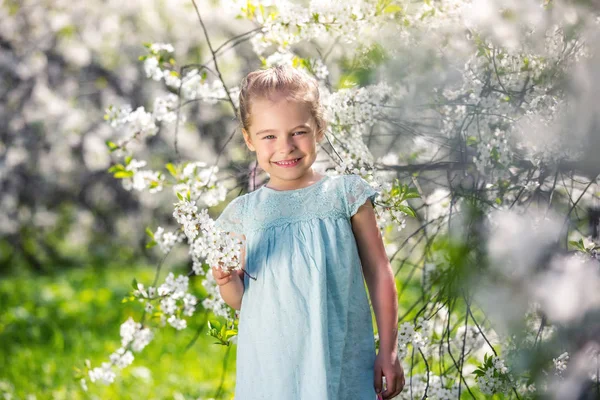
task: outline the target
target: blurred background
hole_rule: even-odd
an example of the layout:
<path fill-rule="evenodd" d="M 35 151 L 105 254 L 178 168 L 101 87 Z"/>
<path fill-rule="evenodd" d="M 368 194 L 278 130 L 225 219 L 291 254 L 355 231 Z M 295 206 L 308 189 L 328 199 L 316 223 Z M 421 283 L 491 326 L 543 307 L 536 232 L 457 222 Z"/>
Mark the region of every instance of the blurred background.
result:
<path fill-rule="evenodd" d="M 114 137 L 114 131 L 103 117 L 110 104 L 146 105 L 163 87 L 147 77 L 139 57 L 147 52 L 142 44 L 154 41 L 173 43 L 188 62 L 198 62 L 210 56 L 191 1 L 101 1 L 76 4 L 68 1 L 0 1 L 0 218 L 0 399 L 66 399 L 87 398 L 74 376 L 74 367 L 83 368 L 86 359 L 97 365 L 119 346 L 119 326 L 130 315 L 139 315 L 135 308 L 121 302 L 131 290 L 131 280 L 150 281 L 159 256 L 146 248 L 145 227 L 172 221 L 172 197 L 146 198 L 128 190 L 106 170 L 114 163 L 105 142 Z M 217 394 L 222 378 L 225 350 L 203 332 L 187 352 L 184 346 L 195 338 L 197 329 L 207 324 L 200 316 L 186 332 L 164 332 L 118 385 L 96 390 L 91 398 L 207 398 Z M 231 113 L 198 107 L 190 115 L 179 140 L 183 156 L 211 163 L 234 125 Z M 201 4 L 213 40 L 220 42 L 243 32 L 244 24 L 235 21 L 233 11 L 214 2 Z M 224 70 L 232 84 L 236 84 L 246 69 L 260 66 L 260 61 L 246 49 L 239 49 L 225 55 Z M 162 130 L 148 145 L 151 159 L 173 159 L 172 132 Z M 185 261 L 175 259 L 168 269 L 186 271 L 188 267 Z M 231 390 L 234 368 L 229 367 L 223 389 Z"/>

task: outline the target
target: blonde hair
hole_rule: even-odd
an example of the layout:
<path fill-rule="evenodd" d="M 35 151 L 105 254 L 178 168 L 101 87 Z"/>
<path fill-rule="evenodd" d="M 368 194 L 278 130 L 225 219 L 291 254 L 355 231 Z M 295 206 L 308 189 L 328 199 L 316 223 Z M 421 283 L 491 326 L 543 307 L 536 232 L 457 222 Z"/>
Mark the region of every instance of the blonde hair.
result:
<path fill-rule="evenodd" d="M 290 66 L 276 66 L 265 69 L 256 70 L 250 73 L 242 80 L 239 97 L 239 119 L 244 130 L 248 133 L 251 122 L 251 113 L 252 101 L 256 99 L 263 99 L 274 100 L 277 96 L 282 95 L 287 99 L 303 102 L 308 105 L 317 125 L 317 132 L 324 133 L 326 126 L 323 108 L 321 103 L 317 81 L 306 73 Z"/>

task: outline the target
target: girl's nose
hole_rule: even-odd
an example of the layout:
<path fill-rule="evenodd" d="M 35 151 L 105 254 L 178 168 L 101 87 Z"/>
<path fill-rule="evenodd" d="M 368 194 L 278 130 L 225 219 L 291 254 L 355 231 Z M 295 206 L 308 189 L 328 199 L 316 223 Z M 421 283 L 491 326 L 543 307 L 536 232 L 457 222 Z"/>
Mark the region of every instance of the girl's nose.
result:
<path fill-rule="evenodd" d="M 287 136 L 282 138 L 279 143 L 279 152 L 283 154 L 288 154 L 295 149 L 295 145 L 292 137 Z"/>

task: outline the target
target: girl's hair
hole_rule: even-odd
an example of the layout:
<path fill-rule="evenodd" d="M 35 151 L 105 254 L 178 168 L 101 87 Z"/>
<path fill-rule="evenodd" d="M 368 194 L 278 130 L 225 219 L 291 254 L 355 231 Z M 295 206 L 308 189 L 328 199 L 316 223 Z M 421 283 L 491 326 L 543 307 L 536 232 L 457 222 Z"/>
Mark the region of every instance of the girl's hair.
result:
<path fill-rule="evenodd" d="M 251 124 L 251 113 L 252 101 L 256 99 L 262 99 L 275 100 L 277 96 L 283 95 L 286 99 L 303 102 L 308 105 L 317 125 L 317 132 L 324 132 L 326 128 L 326 123 L 323 108 L 321 103 L 317 81 L 306 73 L 290 66 L 275 66 L 267 69 L 257 70 L 251 72 L 242 80 L 239 97 L 239 119 L 244 129 L 248 132 Z"/>

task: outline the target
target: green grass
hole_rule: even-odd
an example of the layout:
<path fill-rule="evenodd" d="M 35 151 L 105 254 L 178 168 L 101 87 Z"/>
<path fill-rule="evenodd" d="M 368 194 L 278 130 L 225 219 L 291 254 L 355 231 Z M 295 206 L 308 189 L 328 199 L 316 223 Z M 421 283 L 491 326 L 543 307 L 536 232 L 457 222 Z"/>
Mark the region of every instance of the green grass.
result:
<path fill-rule="evenodd" d="M 120 344 L 119 327 L 130 315 L 138 321 L 142 310 L 138 304 L 120 302 L 130 290 L 130 282 L 134 277 L 147 284 L 152 282 L 153 268 L 120 269 L 116 268 L 97 269 L 87 268 L 66 271 L 53 276 L 37 276 L 32 274 L 4 277 L 0 280 L 0 398 L 33 399 L 193 399 L 214 397 L 219 387 L 227 348 L 213 343 L 203 330 L 197 342 L 186 352 L 185 347 L 194 337 L 198 328 L 206 325 L 203 314 L 192 317 L 186 330 L 178 332 L 169 326 L 158 330 L 154 339 L 136 358 L 133 364 L 122 371 L 112 385 L 106 386 L 88 383 L 88 392 L 83 391 L 78 381 L 74 379 L 74 368 L 83 368 L 86 358 L 95 366 L 100 366 Z M 235 373 L 235 347 L 229 352 L 221 399 L 231 399 L 233 390 Z"/>
<path fill-rule="evenodd" d="M 100 366 L 120 345 L 119 326 L 130 316 L 139 321 L 142 306 L 135 303 L 122 303 L 122 299 L 130 292 L 133 277 L 147 285 L 153 282 L 154 268 L 142 267 L 128 269 L 111 267 L 101 268 L 69 269 L 51 276 L 43 276 L 27 273 L 3 277 L 0 281 L 0 398 L 27 399 L 207 399 L 215 396 L 220 385 L 227 348 L 213 343 L 214 339 L 206 335 L 205 316 L 200 313 L 188 321 L 189 327 L 180 333 L 169 327 L 157 330 L 155 338 L 136 358 L 133 364 L 121 371 L 115 382 L 109 386 L 88 382 L 88 391 L 84 392 L 74 376 L 74 368 L 83 369 L 85 360 L 89 359 L 93 367 Z M 235 382 L 235 346 L 229 352 L 220 399 L 232 399 Z M 401 311 L 420 297 L 418 274 L 410 280 L 400 300 Z M 186 352 L 185 347 L 194 338 L 199 327 L 204 328 L 195 344 Z M 398 288 L 407 277 L 409 268 L 405 268 L 399 275 Z M 196 279 L 191 291 L 196 294 L 204 292 Z"/>

